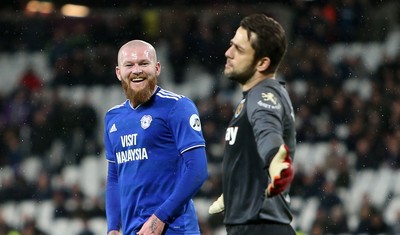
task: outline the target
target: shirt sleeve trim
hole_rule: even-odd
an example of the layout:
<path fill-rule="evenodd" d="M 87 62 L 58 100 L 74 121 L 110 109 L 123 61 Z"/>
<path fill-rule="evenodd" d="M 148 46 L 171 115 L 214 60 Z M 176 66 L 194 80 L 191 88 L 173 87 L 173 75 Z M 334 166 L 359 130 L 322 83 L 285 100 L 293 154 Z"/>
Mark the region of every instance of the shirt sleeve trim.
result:
<path fill-rule="evenodd" d="M 205 144 L 200 144 L 202 145 L 197 145 L 189 147 L 181 151 L 181 155 L 182 154 L 185 152 L 195 148 L 201 147 L 205 147 Z"/>

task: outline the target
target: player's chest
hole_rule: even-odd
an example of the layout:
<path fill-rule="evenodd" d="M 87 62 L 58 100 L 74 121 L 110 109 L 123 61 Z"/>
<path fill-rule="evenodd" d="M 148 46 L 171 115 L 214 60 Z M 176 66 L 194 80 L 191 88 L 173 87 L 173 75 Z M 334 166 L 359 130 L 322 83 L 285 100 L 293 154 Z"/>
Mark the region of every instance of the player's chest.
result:
<path fill-rule="evenodd" d="M 244 98 L 238 105 L 232 118 L 226 130 L 225 136 L 225 140 L 228 147 L 236 145 L 240 146 L 242 141 L 241 139 L 243 138 L 247 138 L 248 136 L 247 135 L 250 130 L 251 132 L 251 127 L 247 117 L 246 101 Z"/>
<path fill-rule="evenodd" d="M 156 142 L 159 138 L 164 137 L 169 135 L 169 129 L 166 120 L 162 115 L 155 113 L 142 113 L 138 114 L 134 113 L 136 114 L 132 114 L 120 117 L 113 123 L 111 128 L 115 127 L 116 130 L 111 138 L 113 143 L 123 148 L 134 146 L 139 146 L 145 144 L 151 144 L 152 142 Z"/>

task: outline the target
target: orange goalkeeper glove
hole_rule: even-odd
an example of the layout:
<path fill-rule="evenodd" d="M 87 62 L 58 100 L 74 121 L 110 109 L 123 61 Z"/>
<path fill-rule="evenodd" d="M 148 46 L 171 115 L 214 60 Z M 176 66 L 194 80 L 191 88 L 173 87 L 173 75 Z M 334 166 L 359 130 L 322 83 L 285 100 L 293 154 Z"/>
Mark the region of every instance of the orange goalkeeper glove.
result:
<path fill-rule="evenodd" d="M 224 207 L 223 194 L 221 194 L 221 195 L 217 200 L 213 202 L 211 206 L 209 208 L 209 214 L 214 214 L 219 213 L 223 211 L 224 211 Z"/>
<path fill-rule="evenodd" d="M 286 145 L 282 144 L 276 154 L 273 158 L 270 164 L 269 169 L 269 174 L 271 178 L 271 182 L 268 186 L 266 190 L 265 189 L 266 196 L 271 197 L 275 196 L 285 191 L 292 181 L 294 176 L 294 171 L 292 165 L 291 159 L 288 152 L 288 148 Z"/>

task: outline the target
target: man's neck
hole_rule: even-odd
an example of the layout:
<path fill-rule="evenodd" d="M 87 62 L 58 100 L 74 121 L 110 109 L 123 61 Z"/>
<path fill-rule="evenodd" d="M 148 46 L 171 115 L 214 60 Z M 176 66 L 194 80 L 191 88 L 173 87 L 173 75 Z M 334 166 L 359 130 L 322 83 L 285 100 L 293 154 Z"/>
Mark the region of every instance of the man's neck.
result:
<path fill-rule="evenodd" d="M 275 79 L 275 73 L 271 73 L 269 74 L 256 74 L 244 84 L 242 86 L 242 91 L 244 92 L 248 91 L 252 88 L 258 84 L 262 81 L 268 79 Z"/>

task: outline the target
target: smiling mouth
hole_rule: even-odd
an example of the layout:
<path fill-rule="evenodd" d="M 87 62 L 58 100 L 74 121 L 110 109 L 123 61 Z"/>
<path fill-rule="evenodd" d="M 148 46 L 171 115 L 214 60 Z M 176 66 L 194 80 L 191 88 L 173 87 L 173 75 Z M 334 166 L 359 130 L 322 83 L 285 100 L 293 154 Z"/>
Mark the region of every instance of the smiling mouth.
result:
<path fill-rule="evenodd" d="M 130 81 L 136 83 L 141 82 L 145 80 L 145 78 L 133 78 L 131 79 L 130 80 Z"/>

